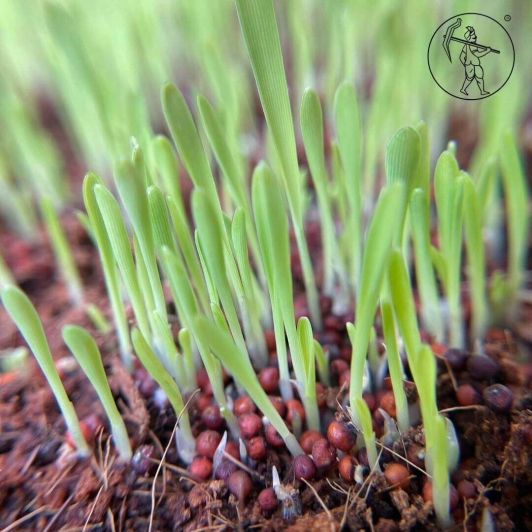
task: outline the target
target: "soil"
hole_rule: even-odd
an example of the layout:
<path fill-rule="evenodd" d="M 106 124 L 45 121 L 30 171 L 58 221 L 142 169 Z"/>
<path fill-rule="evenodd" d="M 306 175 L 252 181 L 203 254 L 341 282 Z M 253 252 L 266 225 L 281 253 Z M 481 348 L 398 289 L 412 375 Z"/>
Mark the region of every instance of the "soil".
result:
<path fill-rule="evenodd" d="M 33 301 L 42 320 L 55 359 L 60 361 L 63 382 L 81 420 L 90 425 L 94 457 L 79 459 L 73 451 L 54 397 L 32 356 L 23 369 L 0 374 L 0 530 L 63 531 L 85 530 L 164 531 L 235 530 L 296 531 L 319 530 L 423 531 L 437 530 L 431 502 L 425 502 L 422 495 L 426 476 L 410 465 L 411 483 L 405 490 L 389 485 L 383 473 L 367 471 L 364 485 L 343 481 L 335 466 L 308 483 L 295 480 L 289 452 L 269 447 L 265 458 L 250 469 L 238 462 L 252 477 L 252 491 L 245 505 L 229 493 L 225 480 L 201 481 L 189 474 L 171 439 L 177 418 L 169 406 L 159 401 L 153 389 L 135 373 L 133 377 L 121 365 L 114 336 L 97 331 L 82 310 L 71 307 L 61 280 L 56 275 L 52 253 L 43 231 L 32 245 L 24 242 L 4 229 L 0 233 L 0 246 L 20 286 Z M 446 409 L 458 432 L 462 460 L 452 479 L 455 486 L 466 480 L 474 486 L 453 511 L 455 530 L 479 530 L 484 508 L 489 510 L 497 531 L 532 530 L 532 456 L 529 451 L 532 440 L 532 366 L 522 353 L 528 354 L 532 345 L 532 303 L 523 302 L 519 322 L 514 330 L 491 329 L 485 347 L 485 354 L 497 363 L 497 372 L 488 379 L 478 379 L 464 368 L 455 371 L 442 359 L 439 365 L 438 408 Z M 65 323 L 77 323 L 87 328 L 95 337 L 102 352 L 112 391 L 127 425 L 135 455 L 131 464 L 120 463 L 110 442 L 108 426 L 94 390 L 78 366 L 72 363 L 59 331 Z M 96 303 L 110 319 L 98 254 L 76 218 L 70 214 L 61 218 L 83 279 L 86 303 Z M 272 485 L 272 465 L 278 469 L 282 483 L 295 488 L 303 513 L 285 519 L 281 505 L 270 515 L 264 515 L 256 499 L 261 490 Z M 511 410 L 501 414 L 482 403 L 462 408 L 457 401 L 456 387 L 467 383 L 480 393 L 495 382 L 506 385 L 514 394 Z M 326 328 L 317 340 L 331 347 L 332 360 L 350 359 L 345 323 L 354 316 L 333 316 L 326 298 L 322 299 Z M 402 464 L 407 448 L 423 443 L 423 432 L 414 426 L 393 448 L 394 455 L 385 450 L 381 461 L 388 461 L 395 455 Z M 0 307 L 0 350 L 24 344 L 16 328 Z M 322 410 L 324 425 L 342 413 L 337 400 L 345 395 L 336 378 Z M 205 429 L 198 406 L 206 394 L 202 391 L 190 400 L 190 415 L 195 435 Z M 306 313 L 301 299 L 300 268 L 293 257 L 297 313 Z M 306 229 L 313 248 L 319 250 L 319 230 L 312 224 Z M 445 349 L 434 345 L 435 350 L 443 354 Z M 380 417 L 374 413 L 378 431 Z M 64 156 L 72 161 L 73 153 Z"/>

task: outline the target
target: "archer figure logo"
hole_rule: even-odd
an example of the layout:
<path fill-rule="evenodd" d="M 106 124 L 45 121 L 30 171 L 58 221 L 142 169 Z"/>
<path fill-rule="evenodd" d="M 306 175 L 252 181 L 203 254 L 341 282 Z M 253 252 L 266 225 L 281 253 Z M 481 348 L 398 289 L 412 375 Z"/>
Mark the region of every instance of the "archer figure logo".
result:
<path fill-rule="evenodd" d="M 504 27 L 493 18 L 477 13 L 464 13 L 447 20 L 434 33 L 430 42 L 428 52 L 428 62 L 430 71 L 437 84 L 446 92 L 454 97 L 466 100 L 476 100 L 483 99 L 497 92 L 506 84 L 512 73 L 515 61 L 515 52 L 512 40 Z M 509 22 L 512 18 L 507 14 L 504 21 Z"/>

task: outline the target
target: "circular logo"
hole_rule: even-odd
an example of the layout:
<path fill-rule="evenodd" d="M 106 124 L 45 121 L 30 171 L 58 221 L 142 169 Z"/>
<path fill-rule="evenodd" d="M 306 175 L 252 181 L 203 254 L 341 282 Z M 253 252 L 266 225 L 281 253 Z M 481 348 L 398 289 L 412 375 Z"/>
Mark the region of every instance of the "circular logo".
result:
<path fill-rule="evenodd" d="M 427 57 L 431 75 L 439 87 L 450 95 L 463 100 L 477 100 L 486 98 L 496 93 L 506 84 L 512 73 L 515 61 L 515 50 L 510 36 L 504 27 L 493 18 L 477 13 L 463 13 L 447 20 L 435 31 L 429 44 Z"/>

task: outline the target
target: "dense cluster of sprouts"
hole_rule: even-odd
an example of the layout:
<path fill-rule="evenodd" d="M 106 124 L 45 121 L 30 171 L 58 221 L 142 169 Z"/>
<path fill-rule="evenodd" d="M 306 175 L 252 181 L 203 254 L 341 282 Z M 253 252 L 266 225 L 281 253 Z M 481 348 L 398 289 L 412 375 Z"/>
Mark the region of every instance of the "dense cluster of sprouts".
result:
<path fill-rule="evenodd" d="M 170 82 L 162 88 L 162 106 L 174 145 L 164 135 L 131 140 L 131 156 L 116 163 L 112 184 L 89 171 L 82 186 L 86 213 L 79 214 L 100 255 L 122 362 L 131 371 L 136 357 L 164 391 L 179 418 L 178 443 L 181 459 L 190 463 L 195 445 L 184 398 L 196 388 L 196 371 L 201 365 L 207 371 L 213 394 L 234 440 L 241 432 L 225 393 L 222 367 L 232 376 L 238 388 L 248 394 L 281 436 L 294 457 L 304 453 L 297 438 L 303 420 L 295 418 L 290 431 L 258 381 L 257 372 L 269 362 L 263 330 L 274 329 L 282 398 L 288 400 L 296 393 L 303 404 L 307 428 L 322 430 L 316 395 L 316 380 L 329 384 L 328 354 L 313 336 L 324 327 L 318 294 L 331 297 L 335 313 L 354 308 L 355 321 L 346 325 L 352 348 L 348 411 L 366 449 L 371 468 L 379 468 L 379 449 L 363 391 L 381 388 L 384 375 L 390 373 L 398 419 L 389 421 L 391 442 L 413 424 L 404 389 L 405 365 L 417 388 L 425 438 L 427 473 L 432 477 L 435 511 L 441 525 L 449 525 L 449 473 L 458 465 L 458 445 L 451 421 L 439 412 L 436 401 L 436 360 L 429 344 L 423 342 L 420 327 L 435 341 L 481 353 L 485 330 L 495 320 L 513 320 L 517 292 L 523 280 L 528 230 L 526 184 L 512 133 L 503 133 L 495 156 L 488 158 L 474 177 L 458 167 L 453 143 L 440 155 L 431 180 L 429 134 L 425 122 L 399 129 L 387 143 L 384 160 L 385 183 L 372 200 L 373 176 L 366 179 L 369 136 L 364 137 L 357 94 L 350 82 L 340 83 L 333 98 L 334 140 L 324 135 L 324 117 L 318 92 L 306 89 L 297 116 L 301 127 L 296 135 L 272 0 L 235 0 L 238 15 L 266 121 L 269 162 L 259 161 L 248 180 L 230 108 L 215 107 L 204 94 L 198 95 L 196 121 L 182 92 Z M 2 263 L 2 302 L 31 348 L 51 385 L 79 453 L 91 453 L 58 375 L 40 321 L 29 299 L 16 286 Z M 70 324 L 62 330 L 65 342 L 94 386 L 107 413 L 118 454 L 126 461 L 133 455 L 124 423 L 114 403 L 96 343 L 86 330 Z M 490 252 L 483 235 L 500 184 L 507 204 L 508 269 L 489 274 L 486 260 Z M 52 203 L 47 197 L 41 203 L 43 216 L 73 304 L 84 305 L 82 286 Z M 292 230 L 301 264 L 308 316 L 295 320 L 290 233 Z M 317 212 L 321 229 L 323 280 L 319 287 L 305 230 L 306 219 Z M 178 179 L 179 167 L 175 149 L 193 185 L 190 222 Z M 177 339 L 172 336 L 164 285 L 168 285 L 181 329 Z M 308 179 L 298 161 L 295 141 L 301 136 L 316 201 L 309 197 Z M 467 329 L 460 298 L 464 271 L 471 298 L 471 320 Z M 376 323 L 383 334 L 386 352 L 380 356 L 374 345 Z M 220 172 L 221 187 L 217 187 L 203 135 Z M 131 305 L 136 326 L 129 328 L 122 291 Z M 87 308 L 96 322 L 105 325 L 96 308 Z M 419 305 L 415 302 L 411 276 L 415 273 Z M 59 24 L 60 12 L 50 11 L 52 22 Z M 437 217 L 430 215 L 434 193 Z"/>

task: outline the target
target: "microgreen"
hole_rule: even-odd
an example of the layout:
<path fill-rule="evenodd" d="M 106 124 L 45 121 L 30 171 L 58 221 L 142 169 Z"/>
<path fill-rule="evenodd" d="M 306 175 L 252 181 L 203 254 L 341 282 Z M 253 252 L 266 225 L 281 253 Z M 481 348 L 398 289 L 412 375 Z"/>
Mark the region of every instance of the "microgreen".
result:
<path fill-rule="evenodd" d="M 356 397 L 362 396 L 364 368 L 371 330 L 383 279 L 387 264 L 387 259 L 392 243 L 396 236 L 398 229 L 396 222 L 400 215 L 405 193 L 403 184 L 398 183 L 382 189 L 373 215 L 368 228 L 364 246 L 359 289 L 356 307 L 356 332 L 354 336 L 355 340 L 352 347 L 351 375 L 350 388 L 350 402 L 353 407 Z"/>
<path fill-rule="evenodd" d="M 128 326 L 125 311 L 120 292 L 120 284 L 116 264 L 110 239 L 95 196 L 94 187 L 98 185 L 103 186 L 101 179 L 93 173 L 89 172 L 85 177 L 83 183 L 83 198 L 90 222 L 92 233 L 97 245 L 104 274 L 107 292 L 113 313 L 114 322 L 119 344 L 122 363 L 128 370 L 132 370 L 132 360 Z"/>
<path fill-rule="evenodd" d="M 307 156 L 310 171 L 317 194 L 319 209 L 320 209 L 321 237 L 323 250 L 324 270 L 323 293 L 330 296 L 334 295 L 335 280 L 340 283 L 343 294 L 347 294 L 349 290 L 343 261 L 339 251 L 336 237 L 331 203 L 328 192 L 329 182 L 325 163 L 323 129 L 323 121 L 321 105 L 317 93 L 311 89 L 307 89 L 303 96 L 300 113 L 301 117 L 301 130 Z"/>
<path fill-rule="evenodd" d="M 75 357 L 96 391 L 110 421 L 113 438 L 119 454 L 123 460 L 129 460 L 132 455 L 132 451 L 126 427 L 121 415 L 116 405 L 109 386 L 103 365 L 100 352 L 94 338 L 84 329 L 75 325 L 68 325 L 62 328 L 62 335 L 63 339 Z"/>
<path fill-rule="evenodd" d="M 317 290 L 308 247 L 303 228 L 301 192 L 293 123 L 287 85 L 274 9 L 271 0 L 235 0 L 240 23 L 265 116 L 282 170 L 282 176 L 290 211 L 303 271 L 305 290 L 310 315 L 316 329 L 321 330 L 322 323 Z"/>
<path fill-rule="evenodd" d="M 43 197 L 40 202 L 41 211 L 45 222 L 50 240 L 59 268 L 67 286 L 70 300 L 74 305 L 78 305 L 82 303 L 83 295 L 83 289 L 81 279 L 68 242 L 62 229 L 52 201 L 49 197 Z"/>
<path fill-rule="evenodd" d="M 185 445 L 179 449 L 180 456 L 189 464 L 194 455 L 194 438 L 192 434 L 188 412 L 186 409 L 181 393 L 175 382 L 156 356 L 144 338 L 139 329 L 133 328 L 131 336 L 134 348 L 137 355 L 148 372 L 161 387 L 167 396 L 173 408 L 176 415 L 179 419 L 179 428 L 183 437 L 180 441 Z"/>
<path fill-rule="evenodd" d="M 68 397 L 61 381 L 53 360 L 43 327 L 35 308 L 26 295 L 19 289 L 13 286 L 5 286 L 0 292 L 2 303 L 25 339 L 38 362 L 55 396 L 73 440 L 81 456 L 87 456 L 92 453 L 82 434 L 78 419 L 72 403 Z"/>

